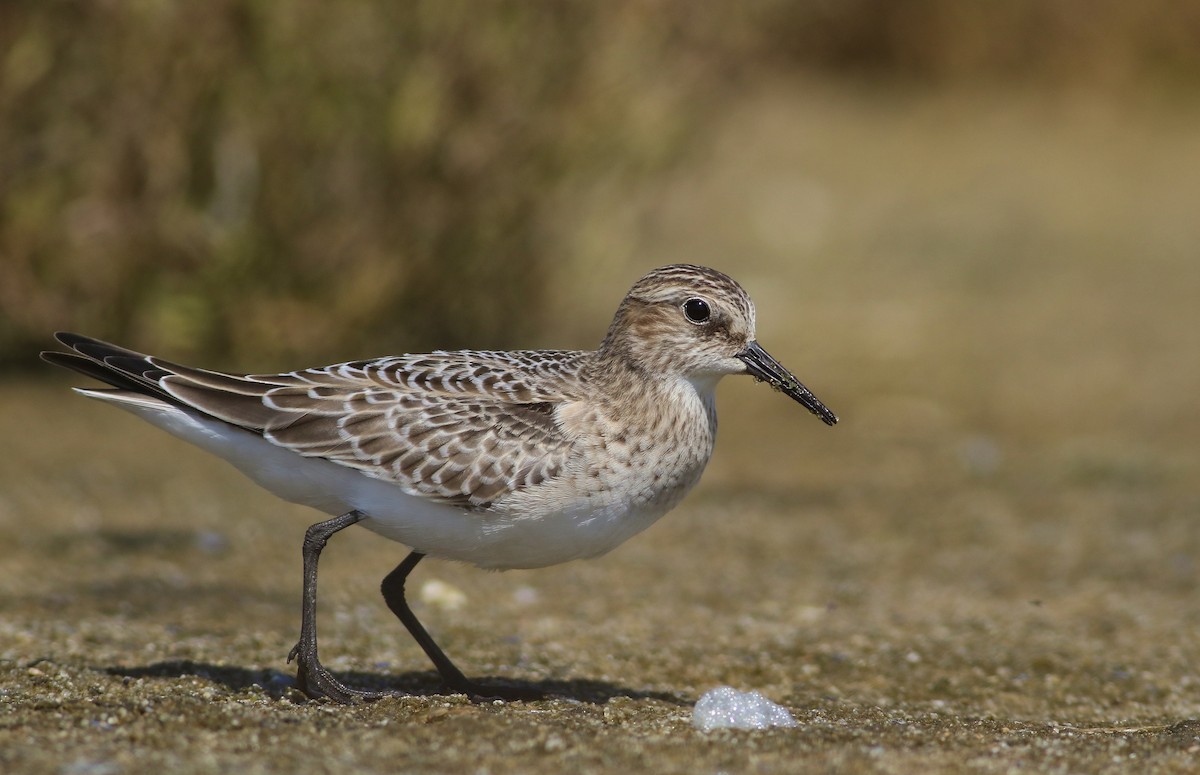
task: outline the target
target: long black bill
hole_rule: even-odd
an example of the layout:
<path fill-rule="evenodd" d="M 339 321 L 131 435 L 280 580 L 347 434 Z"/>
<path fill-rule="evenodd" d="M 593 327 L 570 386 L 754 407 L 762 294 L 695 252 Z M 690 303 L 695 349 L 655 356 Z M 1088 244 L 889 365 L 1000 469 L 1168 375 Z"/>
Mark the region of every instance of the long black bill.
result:
<path fill-rule="evenodd" d="M 789 371 L 767 352 L 755 341 L 751 341 L 747 347 L 735 356 L 746 364 L 747 372 L 757 380 L 767 382 L 773 388 L 784 393 L 801 404 L 828 425 L 832 426 L 838 422 L 837 416 L 823 404 Z"/>

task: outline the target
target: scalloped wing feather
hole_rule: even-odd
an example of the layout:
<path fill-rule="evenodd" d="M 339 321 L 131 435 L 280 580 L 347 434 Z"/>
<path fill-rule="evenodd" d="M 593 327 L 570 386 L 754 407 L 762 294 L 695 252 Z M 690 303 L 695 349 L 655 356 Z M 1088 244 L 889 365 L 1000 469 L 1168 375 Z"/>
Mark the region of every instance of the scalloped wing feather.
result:
<path fill-rule="evenodd" d="M 466 508 L 482 509 L 504 495 L 551 480 L 563 471 L 574 444 L 557 419 L 558 406 L 583 398 L 577 376 L 585 353 L 532 351 L 509 353 L 461 351 L 363 361 L 274 375 L 235 375 L 192 368 L 148 358 L 148 365 L 166 372 L 157 383 L 174 400 L 232 424 L 261 433 L 267 440 L 305 456 L 325 458 L 395 484 L 414 494 Z"/>

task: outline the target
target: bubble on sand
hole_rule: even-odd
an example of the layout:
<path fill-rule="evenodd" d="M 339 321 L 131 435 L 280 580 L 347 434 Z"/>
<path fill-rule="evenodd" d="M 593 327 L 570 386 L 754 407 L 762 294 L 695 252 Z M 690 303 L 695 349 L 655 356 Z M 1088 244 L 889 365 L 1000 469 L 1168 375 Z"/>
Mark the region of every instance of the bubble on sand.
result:
<path fill-rule="evenodd" d="M 726 686 L 713 689 L 705 693 L 696 704 L 693 713 L 693 726 L 702 731 L 724 728 L 751 730 L 765 729 L 773 726 L 790 727 L 797 726 L 797 722 L 786 708 L 771 701 L 757 691 L 743 692 Z"/>
<path fill-rule="evenodd" d="M 434 579 L 426 582 L 422 587 L 420 593 L 420 599 L 425 603 L 445 611 L 453 611 L 461 609 L 467 602 L 467 595 L 456 587 L 448 583 Z"/>
<path fill-rule="evenodd" d="M 527 585 L 523 585 L 516 588 L 513 592 L 513 601 L 519 605 L 526 606 L 536 604 L 540 599 L 540 594 L 536 588 Z"/>

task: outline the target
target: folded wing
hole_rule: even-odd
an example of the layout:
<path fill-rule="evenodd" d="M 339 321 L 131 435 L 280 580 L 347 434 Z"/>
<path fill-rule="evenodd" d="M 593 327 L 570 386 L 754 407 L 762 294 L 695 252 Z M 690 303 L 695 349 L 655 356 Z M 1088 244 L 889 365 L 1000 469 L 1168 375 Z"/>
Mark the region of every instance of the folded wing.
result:
<path fill-rule="evenodd" d="M 532 486 L 560 475 L 574 444 L 557 419 L 559 406 L 582 397 L 571 393 L 583 353 L 539 352 L 498 353 L 469 351 L 393 357 L 279 374 L 239 375 L 189 367 L 75 334 L 57 335 L 73 351 L 44 353 L 45 359 L 109 383 L 118 389 L 142 393 L 219 419 L 262 436 L 273 443 L 307 457 L 320 457 L 396 484 L 410 493 L 466 508 L 483 509 L 507 493 Z"/>

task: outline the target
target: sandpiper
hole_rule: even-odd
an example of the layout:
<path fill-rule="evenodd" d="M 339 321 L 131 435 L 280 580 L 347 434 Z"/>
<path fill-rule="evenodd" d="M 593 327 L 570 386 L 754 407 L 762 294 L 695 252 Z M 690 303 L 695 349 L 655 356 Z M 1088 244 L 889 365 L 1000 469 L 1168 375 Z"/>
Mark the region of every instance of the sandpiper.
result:
<path fill-rule="evenodd" d="M 316 624 L 317 567 L 320 554 L 332 534 L 357 523 L 412 550 L 382 582 L 384 600 L 431 659 L 448 689 L 475 697 L 528 698 L 538 693 L 518 688 L 484 687 L 466 678 L 429 636 L 404 599 L 405 578 L 425 555 L 456 560 L 491 569 L 535 568 L 604 554 L 647 527 L 676 505 L 698 480 L 712 452 L 717 425 L 713 390 L 723 375 L 748 374 L 795 399 L 830 426 L 838 418 L 755 340 L 755 307 L 743 288 L 723 272 L 679 263 L 655 269 L 637 281 L 621 303 L 597 351 L 441 351 L 379 358 L 276 374 L 231 374 L 186 366 L 73 333 L 55 335 L 71 352 L 42 352 L 43 359 L 108 383 L 109 389 L 75 389 L 83 395 L 112 403 L 222 458 L 275 494 L 334 516 L 309 527 L 303 542 L 302 635 L 287 659 L 298 663 L 297 685 L 306 695 L 347 702 L 386 694 L 347 687 L 328 672 L 318 660 Z"/>

